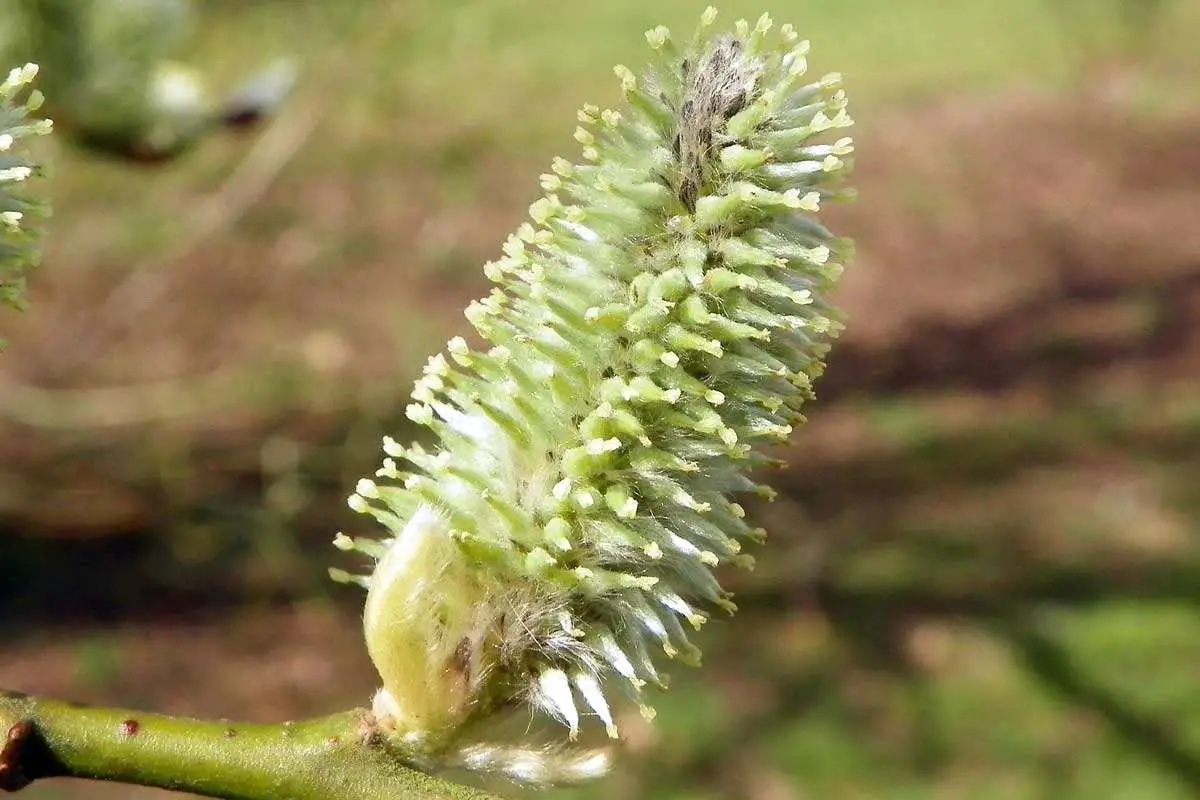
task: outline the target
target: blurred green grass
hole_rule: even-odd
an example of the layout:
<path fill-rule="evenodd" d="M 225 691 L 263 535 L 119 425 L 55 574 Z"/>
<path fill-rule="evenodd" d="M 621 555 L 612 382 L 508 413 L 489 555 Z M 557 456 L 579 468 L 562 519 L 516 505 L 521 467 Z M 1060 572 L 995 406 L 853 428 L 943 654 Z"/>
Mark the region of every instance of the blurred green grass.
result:
<path fill-rule="evenodd" d="M 308 59 L 323 70 L 348 59 L 356 59 L 350 84 L 337 87 L 336 124 L 330 139 L 368 159 L 378 157 L 374 147 L 387 148 L 394 160 L 421 160 L 436 152 L 452 163 L 478 156 L 481 149 L 524 160 L 541 153 L 542 159 L 568 145 L 574 110 L 585 101 L 614 102 L 617 94 L 610 67 L 619 62 L 635 67 L 645 60 L 644 30 L 665 23 L 681 38 L 689 36 L 703 3 L 677 0 L 572 3 L 552 10 L 533 0 L 480 3 L 419 0 L 398 6 L 364 1 L 340 4 L 297 0 L 243 4 L 206 3 L 205 35 L 195 41 L 192 56 L 231 79 L 267 41 L 312 54 L 328 54 L 331 31 L 351 37 L 366 27 L 393 26 L 395 33 L 370 52 L 341 49 L 330 60 Z M 936 0 L 812 0 L 797 2 L 736 0 L 718 5 L 725 21 L 771 12 L 778 23 L 791 22 L 814 44 L 811 60 L 816 70 L 844 72 L 859 116 L 869 125 L 872 116 L 956 92 L 965 93 L 1022 85 L 1055 92 L 1085 78 L 1107 60 L 1130 51 L 1161 81 L 1175 85 L 1178 73 L 1198 66 L 1189 37 L 1171 33 L 1200 27 L 1200 10 L 1194 2 L 1164 3 L 1152 35 L 1135 37 L 1120 15 L 1120 0 L 1078 0 L 1062 15 L 1059 0 L 975 0 L 969 3 L 943 3 Z M 319 147 L 328 165 L 344 167 L 346 154 Z M 472 131 L 465 145 L 446 131 Z"/>
<path fill-rule="evenodd" d="M 617 100 L 613 64 L 639 65 L 646 59 L 642 30 L 665 23 L 681 37 L 688 37 L 703 4 L 684 0 L 583 2 L 552 9 L 536 1 L 379 3 L 371 0 L 337 3 L 314 0 L 261 0 L 245 4 L 209 0 L 196 3 L 202 22 L 183 57 L 203 67 L 216 86 L 230 86 L 273 54 L 300 53 L 307 84 L 330 96 L 320 134 L 290 168 L 305 170 L 313 180 L 366 170 L 384 163 L 436 173 L 442 191 L 469 186 L 482 161 L 499 158 L 534 165 L 569 147 L 574 110 L 585 101 L 608 103 Z M 1119 13 L 1120 0 L 1078 0 L 1063 17 L 1059 0 L 975 0 L 966 4 L 933 0 L 811 0 L 800 2 L 736 0 L 718 5 L 725 22 L 770 11 L 778 23 L 789 21 L 815 43 L 810 59 L 817 72 L 836 70 L 845 74 L 859 123 L 869 129 L 875 117 L 957 93 L 970 94 L 1017 86 L 1052 92 L 1066 90 L 1130 48 L 1160 91 L 1181 88 L 1178 77 L 1200 67 L 1192 40 L 1180 32 L 1200 29 L 1200 5 L 1192 1 L 1164 3 L 1152 36 L 1135 39 Z M 147 252 L 166 239 L 194 190 L 212 186 L 230 171 L 245 148 L 217 144 L 181 164 L 141 177 L 143 196 L 123 198 L 119 226 L 105 237 L 121 256 Z M 69 152 L 62 153 L 54 192 L 60 207 L 71 216 L 106 206 L 114 187 L 127 185 L 126 170 Z M 377 37 L 369 48 L 354 45 L 371 30 Z M 523 183 L 532 192 L 532 174 Z"/>

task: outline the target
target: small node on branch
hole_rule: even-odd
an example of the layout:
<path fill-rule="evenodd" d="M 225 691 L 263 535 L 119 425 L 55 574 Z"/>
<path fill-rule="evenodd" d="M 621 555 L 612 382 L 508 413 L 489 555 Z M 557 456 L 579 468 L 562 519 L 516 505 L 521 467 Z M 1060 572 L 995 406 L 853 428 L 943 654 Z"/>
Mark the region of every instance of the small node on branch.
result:
<path fill-rule="evenodd" d="M 25 787 L 30 781 L 23 773 L 21 767 L 21 756 L 26 743 L 34 732 L 34 725 L 26 719 L 15 723 L 10 727 L 4 741 L 3 747 L 0 751 L 0 791 L 15 792 Z"/>

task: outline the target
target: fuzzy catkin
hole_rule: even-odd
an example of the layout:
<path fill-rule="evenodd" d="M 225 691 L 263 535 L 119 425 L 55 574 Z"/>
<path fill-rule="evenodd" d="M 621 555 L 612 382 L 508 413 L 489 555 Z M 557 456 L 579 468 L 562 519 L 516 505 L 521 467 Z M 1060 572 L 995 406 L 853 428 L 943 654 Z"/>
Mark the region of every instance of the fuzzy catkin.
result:
<path fill-rule="evenodd" d="M 21 309 L 25 304 L 25 279 L 28 272 L 39 261 L 41 233 L 39 222 L 48 210 L 45 201 L 29 195 L 25 188 L 25 181 L 41 172 L 41 168 L 29 158 L 26 147 L 28 138 L 49 133 L 52 127 L 49 120 L 41 120 L 31 117 L 43 103 L 41 93 L 28 88 L 39 72 L 36 64 L 28 64 L 11 69 L 0 83 L 0 307 L 5 305 Z"/>
<path fill-rule="evenodd" d="M 361 480 L 349 505 L 380 520 L 393 537 L 384 541 L 337 539 L 342 549 L 358 549 L 376 560 L 372 574 L 357 580 L 367 587 L 365 638 L 383 683 L 374 710 L 384 727 L 418 751 L 442 748 L 465 723 L 519 701 L 562 721 L 573 739 L 588 712 L 616 737 L 612 696 L 624 693 L 644 709 L 646 686 L 661 683 L 662 657 L 697 664 L 700 654 L 686 636 L 715 609 L 734 610 L 712 571 L 721 564 L 750 565 L 743 545 L 763 538 L 734 499 L 744 493 L 771 494 L 747 475 L 768 460 L 760 447 L 788 440 L 841 322 L 826 298 L 850 253 L 849 242 L 835 237 L 815 219 L 822 202 L 850 196 L 841 184 L 850 167 L 851 140 L 826 133 L 851 125 L 838 75 L 805 79 L 807 45 L 788 24 L 773 34 L 769 17 L 716 34 L 710 8 L 691 44 L 679 48 L 664 27 L 646 32 L 655 60 L 643 77 L 617 66 L 625 101 L 618 111 L 583 106 L 574 138 L 583 146 L 581 163 L 555 159 L 529 217 L 484 271 L 497 286 L 465 312 L 484 344 L 475 348 L 458 336 L 427 362 L 406 414 L 435 435 L 432 449 L 385 440 L 386 459 L 375 480 Z"/>

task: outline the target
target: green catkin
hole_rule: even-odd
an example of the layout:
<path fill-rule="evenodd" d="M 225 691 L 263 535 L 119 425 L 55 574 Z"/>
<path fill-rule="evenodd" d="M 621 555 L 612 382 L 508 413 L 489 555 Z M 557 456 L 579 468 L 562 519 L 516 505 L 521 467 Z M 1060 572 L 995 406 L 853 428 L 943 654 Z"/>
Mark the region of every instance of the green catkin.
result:
<path fill-rule="evenodd" d="M 39 59 L 45 70 L 43 81 L 53 112 L 72 141 L 95 153 L 141 162 L 161 162 L 182 156 L 223 125 L 244 128 L 270 114 L 287 97 L 296 78 L 295 65 L 286 60 L 276 61 L 224 97 L 217 97 L 204 71 L 178 61 L 194 22 L 190 0 L 4 0 L 25 36 L 17 49 Z"/>
<path fill-rule="evenodd" d="M 611 699 L 624 694 L 650 714 L 644 690 L 663 681 L 657 662 L 665 658 L 698 664 L 699 652 L 686 638 L 715 609 L 734 609 L 712 573 L 721 564 L 750 565 L 742 545 L 762 539 L 733 498 L 741 493 L 771 494 L 746 476 L 768 460 L 759 448 L 788 440 L 841 323 L 826 299 L 851 248 L 814 220 L 822 202 L 841 198 L 853 143 L 826 133 L 851 125 L 838 75 L 805 80 L 807 44 L 786 24 L 773 36 L 770 17 L 715 34 L 709 8 L 692 43 L 681 48 L 661 26 L 646 33 L 656 60 L 642 78 L 617 66 L 626 102 L 619 111 L 586 106 L 579 112 L 583 164 L 558 158 L 540 181 L 546 192 L 485 272 L 497 287 L 465 312 L 486 345 L 474 350 L 461 337 L 430 359 L 416 385 L 407 417 L 431 429 L 438 442 L 432 450 L 385 441 L 386 460 L 375 481 L 361 481 L 349 505 L 378 519 L 394 537 L 382 544 L 339 537 L 338 544 L 374 558 L 365 613 L 366 644 L 384 682 L 373 707 L 380 726 L 408 751 L 538 784 L 602 772 L 604 760 L 578 755 L 535 757 L 534 752 L 461 741 L 463 727 L 513 703 L 525 703 L 562 722 L 574 740 L 586 712 L 617 737 Z"/>
<path fill-rule="evenodd" d="M 25 279 L 29 270 L 38 263 L 41 232 L 38 220 L 46 215 L 46 204 L 24 191 L 25 181 L 41 171 L 39 166 L 30 160 L 26 151 L 26 138 L 48 133 L 52 127 L 49 120 L 37 119 L 31 116 L 43 104 L 40 92 L 28 88 L 38 73 L 37 65 L 28 64 L 12 69 L 0 84 L 0 304 L 20 309 L 25 306 Z"/>

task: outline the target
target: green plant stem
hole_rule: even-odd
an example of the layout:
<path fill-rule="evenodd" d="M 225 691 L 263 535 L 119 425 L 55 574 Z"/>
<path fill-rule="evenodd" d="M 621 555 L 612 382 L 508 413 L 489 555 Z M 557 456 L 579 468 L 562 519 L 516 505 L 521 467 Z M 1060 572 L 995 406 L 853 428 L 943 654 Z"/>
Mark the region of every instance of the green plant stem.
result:
<path fill-rule="evenodd" d="M 87 707 L 0 690 L 0 790 L 15 791 L 41 778 L 72 777 L 142 785 L 238 800 L 488 800 L 490 795 L 424 774 L 404 764 L 372 735 L 367 711 L 356 710 L 294 723 L 250 724 L 195 720 L 117 709 Z"/>

